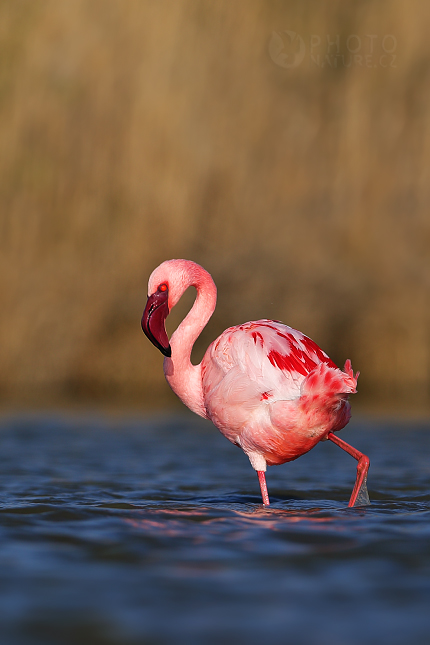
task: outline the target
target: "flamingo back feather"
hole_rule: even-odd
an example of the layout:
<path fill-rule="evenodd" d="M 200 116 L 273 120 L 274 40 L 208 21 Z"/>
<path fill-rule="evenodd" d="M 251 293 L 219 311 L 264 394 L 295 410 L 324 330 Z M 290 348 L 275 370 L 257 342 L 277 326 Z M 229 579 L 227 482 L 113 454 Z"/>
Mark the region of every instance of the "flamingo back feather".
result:
<path fill-rule="evenodd" d="M 259 320 L 227 329 L 208 349 L 202 361 L 203 393 L 208 416 L 227 438 L 239 445 L 248 453 L 258 452 L 264 455 L 268 464 L 281 463 L 296 458 L 309 450 L 331 430 L 338 430 L 348 422 L 350 414 L 347 399 L 349 393 L 355 392 L 358 374 L 354 376 L 349 360 L 345 365 L 345 372 L 341 371 L 317 344 L 305 335 L 277 321 Z"/>

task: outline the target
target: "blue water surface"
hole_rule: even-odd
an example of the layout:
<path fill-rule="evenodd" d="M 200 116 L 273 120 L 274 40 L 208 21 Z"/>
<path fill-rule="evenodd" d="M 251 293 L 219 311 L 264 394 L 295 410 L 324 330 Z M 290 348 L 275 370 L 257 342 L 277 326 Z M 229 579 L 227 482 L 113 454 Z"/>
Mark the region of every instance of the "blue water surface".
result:
<path fill-rule="evenodd" d="M 370 457 L 371 463 L 368 485 L 372 506 L 348 510 L 347 505 L 355 479 L 356 461 L 330 442 L 324 442 L 295 462 L 268 469 L 267 478 L 272 504 L 267 510 L 261 504 L 257 478 L 244 454 L 223 438 L 211 424 L 188 415 L 143 418 L 96 415 L 4 415 L 0 422 L 0 632 L 2 645 L 54 645 L 216 644 L 373 645 L 427 645 L 430 641 L 430 423 L 354 420 L 340 436 Z"/>

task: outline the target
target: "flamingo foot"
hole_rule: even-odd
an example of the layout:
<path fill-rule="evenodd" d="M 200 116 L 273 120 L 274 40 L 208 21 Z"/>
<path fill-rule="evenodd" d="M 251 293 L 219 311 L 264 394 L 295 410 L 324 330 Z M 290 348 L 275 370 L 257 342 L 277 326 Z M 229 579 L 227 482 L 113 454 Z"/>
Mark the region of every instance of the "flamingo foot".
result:
<path fill-rule="evenodd" d="M 348 506 L 350 507 L 370 505 L 370 502 L 367 487 L 367 475 L 370 463 L 367 456 L 363 455 L 359 460 L 357 467 L 357 476 L 356 481 Z"/>
<path fill-rule="evenodd" d="M 263 505 L 267 506 L 271 505 L 270 504 L 267 487 L 264 471 L 257 471 L 261 492 L 262 497 Z"/>
<path fill-rule="evenodd" d="M 348 507 L 353 507 L 370 505 L 369 495 L 367 489 L 367 476 L 370 464 L 370 461 L 368 457 L 345 442 L 332 433 L 329 433 L 327 438 L 344 450 L 358 461 L 357 468 L 357 475 L 355 484 L 351 496 Z"/>

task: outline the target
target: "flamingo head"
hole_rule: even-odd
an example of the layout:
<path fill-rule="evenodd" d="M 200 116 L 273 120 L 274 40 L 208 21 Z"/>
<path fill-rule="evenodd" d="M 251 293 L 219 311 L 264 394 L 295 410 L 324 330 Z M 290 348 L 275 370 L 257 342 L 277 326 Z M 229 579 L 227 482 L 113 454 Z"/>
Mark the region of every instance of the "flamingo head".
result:
<path fill-rule="evenodd" d="M 165 321 L 170 311 L 177 303 L 188 287 L 193 286 L 198 290 L 203 287 L 216 298 L 216 289 L 211 277 L 202 267 L 192 261 L 180 259 L 163 261 L 151 274 L 148 284 L 148 298 L 142 318 L 142 329 L 150 341 L 166 356 L 171 357 L 171 348 L 165 328 Z"/>
<path fill-rule="evenodd" d="M 148 284 L 148 297 L 141 321 L 142 330 L 151 342 L 167 357 L 171 357 L 171 349 L 165 326 L 165 321 L 170 311 L 177 303 L 180 297 L 189 284 L 190 265 L 198 266 L 191 262 L 184 260 L 168 260 L 159 265 L 151 274 Z"/>
<path fill-rule="evenodd" d="M 162 282 L 152 294 L 148 295 L 147 302 L 143 313 L 141 322 L 142 330 L 151 342 L 167 357 L 171 357 L 171 349 L 168 337 L 165 328 L 165 320 L 169 312 L 169 305 L 168 301 L 169 295 L 169 290 L 166 282 Z"/>

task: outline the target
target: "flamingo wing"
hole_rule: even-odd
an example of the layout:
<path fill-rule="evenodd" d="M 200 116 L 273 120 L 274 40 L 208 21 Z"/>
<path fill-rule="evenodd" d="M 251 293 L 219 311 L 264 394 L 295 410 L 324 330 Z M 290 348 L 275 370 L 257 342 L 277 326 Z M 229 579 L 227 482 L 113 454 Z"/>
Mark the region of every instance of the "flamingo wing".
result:
<path fill-rule="evenodd" d="M 346 373 L 341 371 L 316 343 L 302 333 L 276 321 L 260 320 L 227 329 L 208 349 L 202 361 L 202 376 L 203 394 L 207 415 L 227 438 L 243 448 L 256 468 L 253 454 L 263 455 L 268 464 L 284 463 L 308 451 L 331 430 L 340 430 L 349 420 L 348 394 L 355 391 L 356 381 L 348 361 L 345 367 L 350 370 Z"/>
<path fill-rule="evenodd" d="M 302 333 L 276 321 L 260 320 L 227 329 L 208 349 L 202 363 L 205 398 L 211 398 L 215 393 L 215 388 L 225 401 L 257 404 L 264 400 L 272 402 L 279 400 L 294 400 L 300 397 L 302 384 L 305 379 L 319 364 L 323 363 L 332 368 L 338 369 L 331 359 L 320 349 L 316 343 Z"/>

